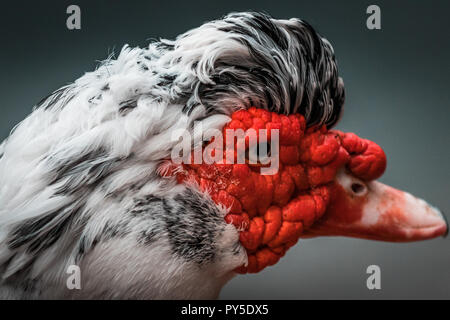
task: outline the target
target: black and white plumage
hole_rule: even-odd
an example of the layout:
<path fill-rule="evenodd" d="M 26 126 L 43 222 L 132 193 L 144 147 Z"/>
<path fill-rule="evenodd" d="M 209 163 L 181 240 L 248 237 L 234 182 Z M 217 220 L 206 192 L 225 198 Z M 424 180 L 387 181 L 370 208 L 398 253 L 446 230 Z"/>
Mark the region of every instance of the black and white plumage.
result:
<path fill-rule="evenodd" d="M 331 127 L 339 118 L 344 103 L 344 86 L 338 75 L 332 47 L 306 23 L 298 19 L 276 20 L 259 13 L 234 13 L 180 35 L 176 40 L 155 42 L 143 49 L 124 47 L 117 58 L 104 61 L 95 71 L 87 73 L 73 83 L 58 90 L 38 104 L 29 117 L 22 121 L 0 147 L 0 298 L 213 298 L 233 275 L 232 270 L 246 262 L 246 253 L 239 242 L 237 229 L 223 220 L 227 209 L 216 206 L 208 196 L 184 185 L 177 185 L 173 178 L 162 178 L 156 171 L 162 161 L 170 157 L 170 152 L 177 142 L 170 139 L 176 129 L 191 129 L 193 122 L 201 119 L 204 128 L 222 128 L 233 111 L 255 105 L 280 113 L 303 113 L 309 125 L 324 124 Z M 67 267 L 79 264 L 82 276 L 82 290 L 67 290 Z"/>

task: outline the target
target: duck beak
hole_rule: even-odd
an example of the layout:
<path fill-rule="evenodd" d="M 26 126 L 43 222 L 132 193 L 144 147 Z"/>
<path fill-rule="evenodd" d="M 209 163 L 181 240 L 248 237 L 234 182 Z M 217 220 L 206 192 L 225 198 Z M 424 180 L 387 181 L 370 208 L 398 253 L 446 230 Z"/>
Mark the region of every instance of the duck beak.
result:
<path fill-rule="evenodd" d="M 305 233 L 305 237 L 321 236 L 345 236 L 395 242 L 404 242 L 424 240 L 448 235 L 449 226 L 442 212 L 421 199 L 417 198 L 410 194 L 376 181 L 366 182 L 361 186 L 366 189 L 357 191 L 351 189 L 355 181 L 348 176 L 340 176 L 332 185 L 329 206 L 323 217 Z"/>

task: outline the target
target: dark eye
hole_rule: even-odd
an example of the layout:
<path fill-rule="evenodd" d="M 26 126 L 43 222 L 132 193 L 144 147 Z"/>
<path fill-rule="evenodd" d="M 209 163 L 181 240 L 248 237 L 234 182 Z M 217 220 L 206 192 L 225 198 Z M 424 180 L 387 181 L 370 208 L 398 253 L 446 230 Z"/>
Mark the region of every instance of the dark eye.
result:
<path fill-rule="evenodd" d="M 351 188 L 352 191 L 356 194 L 360 194 L 364 193 L 366 188 L 365 185 L 361 184 L 362 183 L 354 182 L 356 183 L 352 183 Z"/>
<path fill-rule="evenodd" d="M 262 143 L 259 143 L 258 146 L 258 153 L 259 157 L 268 156 L 268 158 L 271 154 L 271 148 L 270 143 L 266 142 Z"/>
<path fill-rule="evenodd" d="M 246 154 L 245 155 L 247 160 L 250 160 L 251 158 L 255 160 L 255 157 L 258 162 L 261 160 L 265 161 L 266 159 L 270 157 L 271 153 L 271 150 L 270 143 L 264 142 L 262 142 L 258 144 L 251 147 L 246 150 Z"/>

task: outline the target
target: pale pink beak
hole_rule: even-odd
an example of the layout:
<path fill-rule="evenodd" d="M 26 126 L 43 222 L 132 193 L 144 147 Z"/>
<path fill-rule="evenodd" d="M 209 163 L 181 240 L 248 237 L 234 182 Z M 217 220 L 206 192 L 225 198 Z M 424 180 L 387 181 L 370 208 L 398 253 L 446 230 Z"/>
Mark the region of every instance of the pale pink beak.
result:
<path fill-rule="evenodd" d="M 334 236 L 346 236 L 386 241 L 401 242 L 423 240 L 447 235 L 449 228 L 448 223 L 439 209 L 433 207 L 423 200 L 415 197 L 408 193 L 391 187 L 376 181 L 366 182 L 358 179 L 343 170 L 338 175 L 332 187 L 328 208 L 324 216 L 307 230 L 305 237 L 311 237 L 323 235 Z"/>

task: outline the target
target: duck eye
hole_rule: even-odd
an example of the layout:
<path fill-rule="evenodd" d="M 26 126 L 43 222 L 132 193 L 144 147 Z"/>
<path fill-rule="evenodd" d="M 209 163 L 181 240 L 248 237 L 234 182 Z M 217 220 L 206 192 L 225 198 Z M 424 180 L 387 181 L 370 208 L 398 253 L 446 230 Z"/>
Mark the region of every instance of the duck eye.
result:
<path fill-rule="evenodd" d="M 271 154 L 271 148 L 270 143 L 266 142 L 262 143 L 259 143 L 258 146 L 258 154 L 260 158 L 263 157 L 270 156 Z"/>
<path fill-rule="evenodd" d="M 248 148 L 245 155 L 246 156 L 246 160 L 250 160 L 256 162 L 263 162 L 267 160 L 270 156 L 271 154 L 271 150 L 270 143 L 264 142 L 260 143 Z"/>

